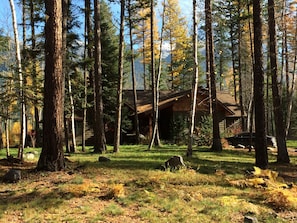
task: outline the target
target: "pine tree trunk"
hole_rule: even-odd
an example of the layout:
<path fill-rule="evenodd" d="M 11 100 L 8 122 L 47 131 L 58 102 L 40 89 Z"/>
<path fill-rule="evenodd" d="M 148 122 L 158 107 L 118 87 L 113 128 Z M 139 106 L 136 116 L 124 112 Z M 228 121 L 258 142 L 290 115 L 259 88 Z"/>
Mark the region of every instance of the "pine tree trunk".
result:
<path fill-rule="evenodd" d="M 242 29 L 240 13 L 241 11 L 241 5 L 239 0 L 238 4 L 238 8 L 237 10 L 238 16 L 237 20 L 238 26 L 238 75 L 239 81 L 238 79 L 239 87 L 239 102 L 240 106 L 241 122 L 241 130 L 245 132 L 246 128 L 244 116 L 244 109 L 243 98 L 243 94 L 242 75 L 242 67 L 241 60 L 242 62 L 241 55 L 241 51 L 242 33 Z"/>
<path fill-rule="evenodd" d="M 103 112 L 103 96 L 102 75 L 102 71 L 101 48 L 101 35 L 100 20 L 101 22 L 100 15 L 100 1 L 98 0 L 94 0 L 94 8 L 95 28 L 94 33 L 95 33 L 94 37 L 95 47 L 94 55 L 95 61 L 94 65 L 95 97 L 95 128 L 94 126 L 95 132 L 94 153 L 103 153 L 107 150 L 106 149 L 105 128 L 103 118 L 104 113 Z"/>
<path fill-rule="evenodd" d="M 84 41 L 84 90 L 83 109 L 83 114 L 82 133 L 82 151 L 84 152 L 86 148 L 86 136 L 87 116 L 87 112 L 88 96 L 87 89 L 88 85 L 88 81 L 87 79 L 88 75 L 88 71 L 86 61 L 88 53 L 89 39 L 89 35 L 88 37 L 90 26 L 90 6 L 90 0 L 85 0 L 85 21 L 84 36 L 85 40 Z"/>
<path fill-rule="evenodd" d="M 65 111 L 64 113 L 64 138 L 66 150 L 66 153 L 70 153 L 71 151 L 70 152 L 69 141 L 69 123 L 66 117 Z"/>
<path fill-rule="evenodd" d="M 249 134 L 252 136 L 253 129 L 254 111 L 254 99 L 253 94 L 254 96 L 253 81 L 254 62 L 253 39 L 253 35 L 251 26 L 251 22 L 248 18 L 249 35 L 249 39 L 251 56 L 251 63 L 253 67 L 251 74 L 252 80 L 251 84 L 250 82 L 251 87 L 250 100 L 248 108 L 247 126 Z M 251 17 L 250 10 L 250 5 L 248 5 L 248 17 L 250 18 Z M 250 145 L 252 145 L 252 137 L 251 137 L 250 138 Z M 251 151 L 251 147 L 250 146 L 249 151 Z"/>
<path fill-rule="evenodd" d="M 67 40 L 68 28 L 67 26 L 68 20 L 69 0 L 63 0 L 62 6 L 63 18 L 63 53 L 64 51 L 63 58 L 63 74 L 66 81 L 67 79 L 67 84 L 69 97 L 70 109 L 70 123 L 71 137 L 71 141 L 70 152 L 74 153 L 76 150 L 76 142 L 75 121 L 75 116 L 74 101 L 72 92 L 71 79 L 67 59 L 68 61 L 67 54 Z M 68 119 L 65 117 L 64 117 L 64 118 Z"/>
<path fill-rule="evenodd" d="M 84 69 L 84 90 L 83 107 L 83 112 L 82 129 L 82 152 L 85 152 L 86 148 L 86 135 L 87 117 L 87 75 L 86 66 Z"/>
<path fill-rule="evenodd" d="M 32 51 L 33 51 L 31 59 L 32 59 L 32 77 L 34 91 L 38 89 L 37 84 L 37 78 L 36 59 L 36 41 L 35 28 L 34 11 L 34 7 L 33 0 L 30 0 L 30 19 L 31 31 L 32 47 Z M 35 138 L 36 143 L 37 141 L 37 146 L 40 144 L 41 140 L 40 134 L 40 130 L 39 121 L 40 123 L 39 117 L 38 100 L 36 97 L 33 102 L 34 104 L 34 118 Z M 35 93 L 37 96 L 37 91 Z"/>
<path fill-rule="evenodd" d="M 265 169 L 268 165 L 267 144 L 266 137 L 266 133 L 265 122 L 266 124 L 265 116 L 264 93 L 264 77 L 263 64 L 262 41 L 262 32 L 261 7 L 260 0 L 253 0 L 253 12 L 254 34 L 254 56 L 255 60 L 254 71 L 254 89 L 256 89 L 254 92 L 255 114 L 255 126 L 256 138 L 255 142 L 256 162 L 256 166 Z"/>
<path fill-rule="evenodd" d="M 71 139 L 72 143 L 71 146 L 70 151 L 74 153 L 76 150 L 76 139 L 75 122 L 75 114 L 74 101 L 73 97 L 71 83 L 70 76 L 68 73 L 68 89 L 69 93 L 70 107 L 71 127 Z"/>
<path fill-rule="evenodd" d="M 233 79 L 233 92 L 236 103 L 237 101 L 237 87 L 236 74 L 237 74 L 235 62 L 235 46 L 234 42 L 235 42 L 233 26 L 231 24 L 230 31 L 231 48 L 232 61 L 232 65 Z"/>
<path fill-rule="evenodd" d="M 208 45 L 209 64 L 210 80 L 211 96 L 210 94 L 211 99 L 213 126 L 213 140 L 211 150 L 216 151 L 222 151 L 222 146 L 220 136 L 219 125 L 219 121 L 217 111 L 218 113 L 217 107 L 216 86 L 215 68 L 214 59 L 213 37 L 212 30 L 212 1 L 210 0 L 206 0 L 205 3 L 206 26 L 206 29 L 208 40 L 207 39 Z"/>
<path fill-rule="evenodd" d="M 160 52 L 158 64 L 156 79 L 156 121 L 155 119 L 156 125 L 156 136 L 155 143 L 157 146 L 161 146 L 160 138 L 159 133 L 158 125 L 159 115 L 159 107 L 160 89 L 159 91 L 160 80 L 162 72 L 162 53 L 163 39 L 164 31 L 165 21 L 163 18 L 162 23 L 160 38 L 160 43 L 159 52 Z M 164 5 L 163 14 L 165 14 L 166 6 L 164 1 Z"/>
<path fill-rule="evenodd" d="M 64 85 L 63 68 L 62 61 L 63 63 L 62 40 L 62 2 L 58 0 L 46 0 L 45 3 L 47 19 L 45 26 L 45 70 L 44 93 L 43 131 L 43 145 L 41 154 L 37 166 L 37 170 L 59 171 L 64 169 L 65 165 L 63 147 L 63 125 L 64 103 Z"/>
<path fill-rule="evenodd" d="M 277 73 L 278 69 L 277 62 L 276 39 L 275 26 L 274 0 L 268 0 L 268 13 L 269 35 L 270 57 L 271 72 L 272 74 L 272 85 L 274 118 L 276 133 L 277 146 L 278 150 L 277 161 L 281 163 L 289 163 L 290 161 L 288 154 L 286 143 L 285 131 L 284 118 L 283 120 L 284 115 L 283 112 L 279 93 L 278 88 Z"/>
<path fill-rule="evenodd" d="M 195 123 L 195 117 L 196 107 L 198 88 L 198 65 L 197 38 L 197 26 L 196 9 L 197 5 L 196 0 L 193 0 L 193 54 L 194 64 L 193 85 L 191 97 L 191 104 L 189 132 L 189 136 L 187 152 L 187 156 L 192 156 L 193 138 Z"/>
<path fill-rule="evenodd" d="M 129 0 L 128 5 L 128 10 L 129 16 L 128 14 L 129 26 L 129 31 L 130 43 L 131 63 L 131 67 L 133 90 L 133 102 L 135 114 L 134 115 L 134 122 L 136 137 L 136 144 L 139 144 L 140 140 L 139 120 L 138 116 L 137 107 L 137 92 L 136 87 L 137 83 L 136 82 L 135 65 L 135 61 L 134 56 L 135 58 L 134 51 L 133 30 L 133 25 L 131 7 L 131 0 Z"/>
<path fill-rule="evenodd" d="M 26 19 L 27 13 L 26 4 L 26 0 L 22 0 L 22 22 L 23 38 L 23 47 L 24 53 L 27 47 L 27 43 L 26 30 L 27 25 L 26 27 Z M 30 5 L 31 3 L 31 1 L 33 0 L 30 0 Z"/>
<path fill-rule="evenodd" d="M 147 86 L 146 79 L 147 79 L 146 76 L 146 69 L 145 54 L 145 31 L 143 31 L 142 34 L 142 52 L 143 68 L 143 89 L 146 90 L 146 84 Z M 142 21 L 143 23 L 143 27 L 145 22 L 143 21 Z"/>
<path fill-rule="evenodd" d="M 290 92 L 287 105 L 287 109 L 286 126 L 286 134 L 285 132 L 286 137 L 286 139 L 289 133 L 291 120 L 292 114 L 293 103 L 295 90 L 296 88 L 296 80 L 297 82 L 296 73 L 297 53 L 297 49 L 295 48 L 294 52 L 294 56 L 292 76 L 292 80 L 290 89 L 289 93 Z M 297 19 L 296 17 L 295 24 L 295 33 L 294 40 L 296 44 L 297 42 Z"/>
<path fill-rule="evenodd" d="M 284 30 L 284 47 L 285 47 L 284 49 L 285 53 L 284 51 L 285 61 L 285 74 L 286 88 L 285 90 L 286 94 L 286 98 L 290 97 L 289 96 L 289 89 L 290 83 L 289 85 L 290 80 L 289 73 L 289 55 L 288 42 L 287 25 L 285 25 Z"/>
<path fill-rule="evenodd" d="M 286 22 L 286 2 L 287 2 L 286 0 L 282 0 L 281 7 L 280 6 L 281 12 L 280 27 L 282 31 L 281 38 L 281 67 L 280 71 L 281 71 L 280 79 L 280 83 L 282 83 L 284 82 L 284 78 L 285 60 L 285 36 L 287 32 L 286 31 L 287 27 Z M 283 84 L 282 84 L 278 87 L 280 87 L 280 92 L 283 92 Z"/>
<path fill-rule="evenodd" d="M 152 94 L 152 98 L 153 118 L 153 130 L 150 143 L 148 149 L 149 150 L 154 146 L 152 145 L 160 146 L 160 143 L 158 131 L 158 91 L 157 87 L 158 85 L 156 80 L 155 65 L 155 60 L 154 41 L 154 28 L 153 30 L 154 24 L 154 1 L 151 1 L 151 27 L 150 26 L 151 32 L 151 46 L 150 44 L 151 52 L 151 66 Z"/>
<path fill-rule="evenodd" d="M 121 124 L 122 104 L 122 92 L 123 78 L 124 68 L 123 64 L 124 60 L 124 32 L 125 12 L 125 0 L 121 0 L 121 10 L 120 21 L 121 19 L 120 26 L 119 49 L 119 54 L 118 75 L 118 79 L 117 94 L 116 117 L 115 128 L 114 143 L 114 147 L 113 151 L 115 152 L 119 152 L 120 141 L 121 137 Z"/>
<path fill-rule="evenodd" d="M 63 14 L 62 23 L 62 40 L 63 64 L 63 75 L 65 80 L 64 81 L 68 86 L 69 80 L 68 68 L 67 61 L 67 52 L 66 54 L 67 48 L 67 35 L 68 29 L 67 31 L 68 12 L 68 0 L 62 0 L 62 16 Z M 64 110 L 64 130 L 65 140 L 66 152 L 68 153 L 72 152 L 70 151 L 69 142 L 69 123 L 66 110 Z"/>
<path fill-rule="evenodd" d="M 94 92 L 94 76 L 93 78 L 94 72 L 94 66 L 88 66 L 89 62 L 85 61 L 84 82 L 85 80 L 84 93 L 85 91 L 84 100 L 84 110 L 83 115 L 84 113 L 83 122 L 83 140 L 82 138 L 83 144 L 83 151 L 85 150 L 86 132 L 87 120 L 87 116 L 90 116 L 94 121 L 94 115 L 93 111 L 95 111 L 95 109 L 94 109 L 89 112 L 88 111 L 88 102 L 90 102 L 95 101 Z M 89 59 L 93 58 L 93 33 L 92 20 L 91 13 L 92 9 L 91 4 L 91 0 L 85 0 L 85 34 L 86 32 L 85 39 L 85 59 Z M 89 97 L 87 89 L 89 85 L 92 90 L 93 88 L 93 95 Z M 93 129 L 94 131 L 94 125 L 93 127 L 92 125 Z"/>
<path fill-rule="evenodd" d="M 9 121 L 7 118 L 4 123 L 5 131 L 6 148 L 6 157 L 8 158 L 10 155 L 10 150 L 9 135 L 9 127 L 8 123 Z"/>

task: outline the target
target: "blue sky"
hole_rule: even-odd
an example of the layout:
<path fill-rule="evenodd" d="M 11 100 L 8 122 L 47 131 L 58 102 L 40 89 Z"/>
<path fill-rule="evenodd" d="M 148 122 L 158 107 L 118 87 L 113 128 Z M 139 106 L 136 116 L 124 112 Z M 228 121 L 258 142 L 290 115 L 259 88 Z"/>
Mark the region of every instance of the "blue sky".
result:
<path fill-rule="evenodd" d="M 11 11 L 10 7 L 9 0 L 1 0 L 0 7 L 0 29 L 5 29 L 3 30 L 7 33 L 4 34 L 8 34 L 12 35 L 12 22 Z M 18 11 L 20 10 L 20 9 L 16 3 L 15 1 L 15 6 Z"/>
<path fill-rule="evenodd" d="M 184 15 L 185 16 L 190 19 L 192 16 L 192 4 L 193 6 L 192 0 L 179 0 L 179 2 L 182 12 Z"/>
<path fill-rule="evenodd" d="M 1 1 L 0 6 L 0 29 L 2 29 L 4 30 L 6 35 L 13 35 L 12 25 L 11 16 L 11 12 L 10 7 L 9 0 L 0 0 Z M 192 13 L 192 0 L 179 0 L 181 9 L 184 16 L 185 16 L 189 19 L 191 19 Z M 21 21 L 21 9 L 19 5 L 18 4 L 19 0 L 14 0 L 15 5 L 17 12 L 17 17 L 18 21 Z M 161 2 L 161 0 L 158 1 Z"/>

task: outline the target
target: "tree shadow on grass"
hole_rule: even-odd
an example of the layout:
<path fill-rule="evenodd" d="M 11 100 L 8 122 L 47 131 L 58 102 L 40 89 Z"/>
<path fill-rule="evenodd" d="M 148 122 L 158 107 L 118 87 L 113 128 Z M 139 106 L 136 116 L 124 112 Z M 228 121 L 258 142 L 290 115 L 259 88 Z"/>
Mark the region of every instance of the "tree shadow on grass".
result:
<path fill-rule="evenodd" d="M 53 190 L 47 193 L 43 193 L 36 191 L 25 193 L 6 190 L 8 191 L 1 191 L 0 194 L 0 208 L 1 206 L 0 215 L 1 215 L 9 208 L 13 210 L 13 209 L 18 210 L 20 204 L 22 204 L 26 203 L 31 208 L 43 210 L 47 210 L 50 208 L 54 207 L 58 208 L 59 206 L 63 204 L 65 198 L 63 198 L 57 193 Z"/>
<path fill-rule="evenodd" d="M 82 166 L 83 168 L 88 167 L 112 169 L 125 170 L 149 170 L 156 169 L 162 164 L 164 164 L 162 162 L 154 161 L 155 160 L 147 161 L 149 160 L 131 159 L 127 160 L 121 159 L 116 159 L 118 160 L 113 160 L 109 162 L 101 162 L 103 163 L 96 162 L 86 161 L 82 163 Z"/>
<path fill-rule="evenodd" d="M 249 162 L 243 162 L 225 161 L 227 160 L 221 161 L 215 161 L 211 160 L 203 159 L 196 158 L 194 163 L 197 165 L 197 171 L 202 174 L 214 174 L 218 171 L 224 171 L 225 174 L 242 174 L 246 171 L 245 170 L 249 169 L 253 167 L 253 164 Z"/>
<path fill-rule="evenodd" d="M 145 155 L 142 153 L 138 155 L 137 153 L 132 153 L 128 155 L 119 153 L 117 154 L 105 154 L 112 160 L 109 162 L 84 162 L 84 166 L 103 168 L 127 170 L 151 170 L 156 169 L 165 163 L 171 156 L 176 155 L 180 155 L 184 157 L 184 161 L 188 167 L 193 169 L 200 173 L 205 174 L 215 174 L 217 170 L 223 170 L 227 174 L 243 174 L 245 170 L 253 167 L 253 162 L 251 162 L 247 159 L 251 159 L 251 155 L 247 154 L 243 154 L 238 151 L 224 151 L 219 153 L 210 151 L 205 149 L 202 150 L 198 149 L 193 151 L 193 157 L 185 157 L 186 150 L 178 149 L 172 149 L 164 151 L 160 148 L 161 149 L 155 149 L 152 151 L 146 152 Z M 243 156 L 243 159 L 240 157 Z"/>
<path fill-rule="evenodd" d="M 193 152 L 194 156 L 188 159 L 191 163 L 195 164 L 197 168 L 199 173 L 208 174 L 212 174 L 219 170 L 223 170 L 227 174 L 242 174 L 246 170 L 251 168 L 254 166 L 253 157 L 251 157 L 251 154 L 243 153 L 242 151 L 230 150 L 224 150 L 221 152 L 215 152 L 205 149 L 201 150 L 194 150 Z"/>

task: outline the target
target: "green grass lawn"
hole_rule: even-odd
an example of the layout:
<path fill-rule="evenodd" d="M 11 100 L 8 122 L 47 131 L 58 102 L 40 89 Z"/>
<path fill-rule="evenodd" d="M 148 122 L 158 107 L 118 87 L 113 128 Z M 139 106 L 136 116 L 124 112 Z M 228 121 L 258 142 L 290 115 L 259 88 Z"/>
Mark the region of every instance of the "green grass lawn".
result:
<path fill-rule="evenodd" d="M 296 148 L 297 150 L 297 141 L 295 140 L 287 140 L 287 147 Z"/>
<path fill-rule="evenodd" d="M 255 161 L 254 152 L 248 152 L 244 150 L 225 150 L 219 153 L 210 152 L 207 148 L 198 148 L 193 151 L 193 157 L 189 158 L 185 157 L 186 147 L 165 145 L 161 148 L 157 148 L 147 151 L 147 146 L 122 146 L 117 154 L 109 152 L 113 149 L 108 147 L 108 152 L 104 156 L 110 158 L 111 162 L 98 162 L 99 155 L 91 153 L 90 147 L 86 153 L 79 152 L 67 156 L 67 166 L 65 171 L 57 172 L 35 172 L 34 168 L 38 159 L 38 155 L 32 160 L 25 160 L 25 165 L 13 166 L 22 169 L 23 178 L 20 182 L 13 184 L 0 183 L 0 222 L 157 222 L 202 222 L 243 222 L 245 215 L 254 216 L 261 222 L 294 222 L 297 218 L 297 204 L 290 194 L 293 190 L 297 192 L 296 186 L 297 158 L 294 154 L 290 156 L 291 160 L 291 165 L 275 165 L 276 157 L 274 153 L 269 154 L 270 169 L 284 171 L 284 180 L 279 179 L 271 184 L 264 186 L 256 184 L 251 186 L 237 185 L 230 182 L 241 182 L 246 179 L 245 173 L 247 169 L 252 169 Z M 158 167 L 173 155 L 182 155 L 188 168 L 172 172 L 159 170 Z M 0 164 L 0 171 L 1 177 L 11 167 Z M 25 149 L 25 154 L 29 151 L 40 155 L 40 149 L 31 149 Z M 5 151 L 0 150 L 0 159 L 5 157 Z M 288 184 L 292 187 L 283 189 L 282 186 Z M 11 154 L 17 154 L 16 150 L 12 149 Z"/>

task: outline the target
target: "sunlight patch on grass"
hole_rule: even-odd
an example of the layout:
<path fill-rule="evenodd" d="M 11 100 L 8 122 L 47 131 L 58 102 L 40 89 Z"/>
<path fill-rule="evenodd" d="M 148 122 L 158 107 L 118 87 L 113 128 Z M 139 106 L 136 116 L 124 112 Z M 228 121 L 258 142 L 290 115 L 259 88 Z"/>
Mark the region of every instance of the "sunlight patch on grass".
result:
<path fill-rule="evenodd" d="M 81 197 L 91 193 L 97 193 L 101 191 L 97 184 L 95 184 L 89 179 L 84 179 L 80 176 L 76 176 L 76 177 L 72 179 L 69 183 L 62 184 L 58 186 L 58 188 L 57 193 L 61 196 L 67 199 L 69 199 L 73 197 Z"/>
<path fill-rule="evenodd" d="M 106 220 L 105 216 L 103 216 L 100 214 L 94 214 L 96 215 L 92 216 L 92 218 L 87 221 L 91 223 L 106 222 Z"/>
<path fill-rule="evenodd" d="M 218 200 L 220 203 L 226 210 L 239 212 L 246 213 L 250 212 L 249 213 L 257 215 L 261 213 L 260 212 L 259 208 L 255 205 L 246 201 L 246 200 L 234 195 L 229 195 L 231 196 L 223 196 L 218 199 Z"/>
<path fill-rule="evenodd" d="M 112 203 L 105 207 L 103 211 L 102 212 L 103 215 L 108 216 L 118 216 L 123 214 L 124 212 L 122 208 L 117 204 L 113 202 Z"/>
<path fill-rule="evenodd" d="M 148 207 L 144 207 L 146 208 L 140 208 L 140 209 L 137 213 L 138 216 L 144 219 L 149 219 L 153 221 L 154 217 L 156 216 L 155 211 Z"/>
<path fill-rule="evenodd" d="M 76 176 L 68 183 L 73 184 L 83 184 L 84 182 L 84 178 L 81 176 Z"/>

